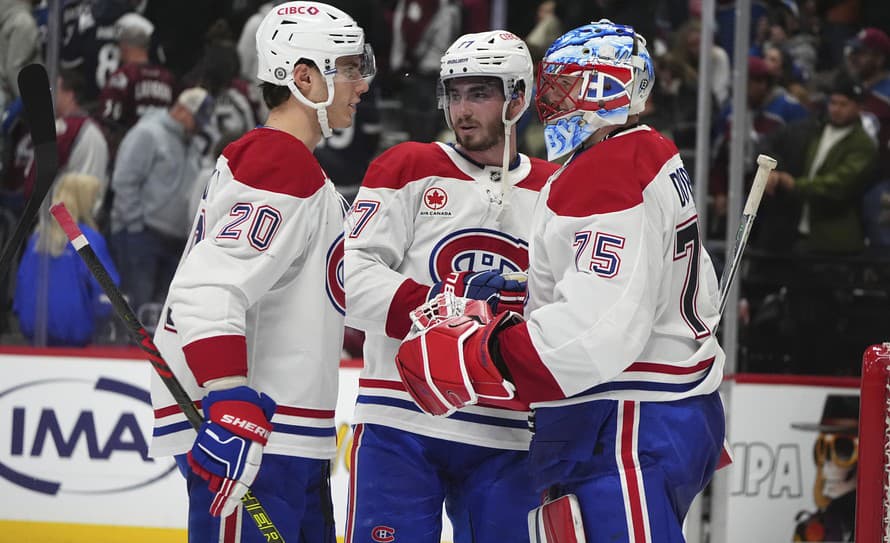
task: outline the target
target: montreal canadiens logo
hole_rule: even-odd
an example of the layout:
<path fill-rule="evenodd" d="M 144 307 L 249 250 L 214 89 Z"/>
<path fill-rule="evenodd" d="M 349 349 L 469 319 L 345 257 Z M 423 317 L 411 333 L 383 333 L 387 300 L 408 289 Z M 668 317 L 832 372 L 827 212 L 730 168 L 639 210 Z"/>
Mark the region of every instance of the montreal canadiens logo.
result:
<path fill-rule="evenodd" d="M 445 237 L 434 247 L 429 260 L 429 271 L 433 281 L 439 281 L 452 271 L 465 271 L 494 269 L 502 273 L 523 272 L 528 268 L 528 243 L 520 238 L 516 238 L 495 230 L 478 228 L 470 228 L 457 231 Z"/>
<path fill-rule="evenodd" d="M 371 536 L 373 541 L 383 543 L 389 543 L 395 541 L 395 529 L 387 526 L 379 525 L 372 528 L 371 532 Z"/>
<path fill-rule="evenodd" d="M 431 187 L 425 191 L 423 198 L 423 203 L 428 209 L 436 211 L 445 207 L 448 200 L 448 195 L 444 190 L 438 187 Z"/>
<path fill-rule="evenodd" d="M 344 234 L 341 233 L 335 240 L 328 251 L 326 262 L 327 274 L 325 283 L 327 295 L 337 311 L 344 315 L 346 305 L 345 294 L 344 271 Z"/>

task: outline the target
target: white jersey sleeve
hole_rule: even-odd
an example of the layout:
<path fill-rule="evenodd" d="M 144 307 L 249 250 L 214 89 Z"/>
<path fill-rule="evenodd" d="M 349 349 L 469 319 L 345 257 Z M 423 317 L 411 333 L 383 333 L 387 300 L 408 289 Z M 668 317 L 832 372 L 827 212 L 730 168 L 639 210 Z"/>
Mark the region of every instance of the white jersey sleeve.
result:
<path fill-rule="evenodd" d="M 673 144 L 645 126 L 622 133 L 576 155 L 542 195 L 542 204 L 536 212 L 530 263 L 527 323 L 507 330 L 500 344 L 522 397 L 533 402 L 576 402 L 599 398 L 665 401 L 714 391 L 721 381 L 723 354 L 712 332 L 719 319 L 717 280 L 709 257 L 701 244 L 690 180 Z"/>

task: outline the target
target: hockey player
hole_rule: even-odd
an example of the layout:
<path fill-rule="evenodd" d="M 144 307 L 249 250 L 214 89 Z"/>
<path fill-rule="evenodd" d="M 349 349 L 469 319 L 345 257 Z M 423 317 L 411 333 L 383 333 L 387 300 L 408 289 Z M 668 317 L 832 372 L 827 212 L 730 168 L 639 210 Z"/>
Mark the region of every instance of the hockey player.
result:
<path fill-rule="evenodd" d="M 343 328 L 343 314 L 324 292 L 330 285 L 328 254 L 342 236 L 344 206 L 311 151 L 333 128 L 346 128 L 376 68 L 362 29 L 344 12 L 319 2 L 287 2 L 270 11 L 257 31 L 258 63 L 263 97 L 270 110 L 265 126 L 256 128 L 225 148 L 207 185 L 194 225 L 194 233 L 171 284 L 155 342 L 192 398 L 201 399 L 205 422 L 196 436 L 157 377 L 152 384 L 155 425 L 151 451 L 154 456 L 175 454 L 188 479 L 190 541 L 266 542 L 240 504 L 239 500 L 250 486 L 285 540 L 293 542 L 335 542 L 328 481 L 329 461 L 335 454 L 334 416 Z"/>
<path fill-rule="evenodd" d="M 508 275 L 527 270 L 529 219 L 538 193 L 556 166 L 517 153 L 513 126 L 531 102 L 533 65 L 525 43 L 509 32 L 499 30 L 459 37 L 441 58 L 440 103 L 457 144 L 403 142 L 371 162 L 348 219 L 345 244 L 347 324 L 365 331 L 364 362 L 356 408 L 346 538 L 347 543 L 369 543 L 381 541 L 440 542 L 443 501 L 458 543 L 525 542 L 525 514 L 538 500 L 527 474 L 528 412 L 496 408 L 477 408 L 445 419 L 422 414 L 400 382 L 393 356 L 410 327 L 409 310 L 443 290 L 487 301 L 495 312 L 508 306 L 520 310 L 524 297 L 524 282 Z"/>
<path fill-rule="evenodd" d="M 673 143 L 637 120 L 654 82 L 653 64 L 642 37 L 631 28 L 604 20 L 569 31 L 552 44 L 540 66 L 537 98 L 550 160 L 572 153 L 565 167 L 542 191 L 532 223 L 526 319 L 506 312 L 494 317 L 476 302 L 469 301 L 467 315 L 449 317 L 409 338 L 398 351 L 399 364 L 414 400 L 429 413 L 446 412 L 480 402 L 479 394 L 531 402 L 535 433 L 530 448 L 530 462 L 537 489 L 549 492 L 545 504 L 528 515 L 531 541 L 565 542 L 680 542 L 682 521 L 694 496 L 707 484 L 721 455 L 725 419 L 717 389 L 721 381 L 724 355 L 713 333 L 718 320 L 718 285 L 709 256 L 701 244 L 689 177 Z M 457 411 L 466 415 L 480 406 Z"/>

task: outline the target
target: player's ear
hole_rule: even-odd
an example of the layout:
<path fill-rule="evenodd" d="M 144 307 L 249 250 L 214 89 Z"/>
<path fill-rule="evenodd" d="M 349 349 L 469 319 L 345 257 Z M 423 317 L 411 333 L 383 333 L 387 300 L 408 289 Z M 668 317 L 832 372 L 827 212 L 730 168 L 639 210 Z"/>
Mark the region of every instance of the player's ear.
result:
<path fill-rule="evenodd" d="M 312 67 L 304 63 L 295 65 L 293 74 L 295 86 L 306 94 L 310 91 L 312 83 L 312 74 L 313 70 Z"/>

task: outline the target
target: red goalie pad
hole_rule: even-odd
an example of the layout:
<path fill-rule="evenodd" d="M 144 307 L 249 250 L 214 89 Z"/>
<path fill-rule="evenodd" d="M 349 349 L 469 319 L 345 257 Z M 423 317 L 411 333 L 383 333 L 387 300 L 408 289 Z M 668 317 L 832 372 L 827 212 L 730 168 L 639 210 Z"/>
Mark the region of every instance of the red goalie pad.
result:
<path fill-rule="evenodd" d="M 491 359 L 488 344 L 492 333 L 522 320 L 516 313 L 506 312 L 493 319 L 488 305 L 484 301 L 468 300 L 464 314 L 445 319 L 406 338 L 403 342 L 396 356 L 396 364 L 402 380 L 415 402 L 425 411 L 434 415 L 449 415 L 459 408 L 478 403 L 521 409 L 528 408 L 515 399 L 515 387 L 504 378 Z"/>

